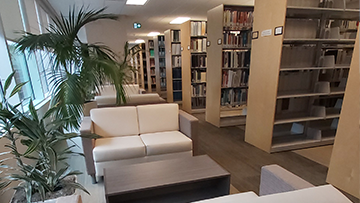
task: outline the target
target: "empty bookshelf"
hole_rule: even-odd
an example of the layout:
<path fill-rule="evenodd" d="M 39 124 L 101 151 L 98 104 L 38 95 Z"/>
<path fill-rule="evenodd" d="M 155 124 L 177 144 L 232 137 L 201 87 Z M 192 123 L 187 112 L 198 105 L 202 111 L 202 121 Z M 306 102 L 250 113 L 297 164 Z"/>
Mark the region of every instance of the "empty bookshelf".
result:
<path fill-rule="evenodd" d="M 265 0 L 256 0 L 255 5 L 256 18 L 254 24 L 252 47 L 248 113 L 246 128 L 245 141 L 267 152 L 275 152 L 330 144 L 334 142 L 348 76 L 354 47 L 357 27 L 356 22 L 359 18 L 359 10 L 344 7 L 346 1 L 326 1 L 310 0 L 306 1 L 282 0 L 269 1 Z"/>

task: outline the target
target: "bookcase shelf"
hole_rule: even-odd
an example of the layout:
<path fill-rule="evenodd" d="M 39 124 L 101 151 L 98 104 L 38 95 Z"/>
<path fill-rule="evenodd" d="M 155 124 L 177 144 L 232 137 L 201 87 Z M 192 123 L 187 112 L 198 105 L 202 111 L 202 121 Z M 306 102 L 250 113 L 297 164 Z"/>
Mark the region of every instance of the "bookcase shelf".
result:
<path fill-rule="evenodd" d="M 131 53 L 133 57 L 130 60 L 130 64 L 133 68 L 135 71 L 131 73 L 132 75 L 133 80 L 132 83 L 137 84 L 138 84 L 140 88 L 144 88 L 144 75 L 143 62 L 142 55 L 141 44 L 138 44 L 136 48 L 135 47 Z M 134 53 L 135 50 L 138 53 Z"/>
<path fill-rule="evenodd" d="M 347 81 L 351 70 L 350 65 L 353 54 L 353 47 L 359 46 L 354 38 L 356 33 L 342 33 L 341 31 L 357 29 L 356 22 L 359 18 L 359 10 L 331 8 L 317 8 L 319 1 L 315 0 L 304 1 L 288 0 L 256 0 L 255 4 L 256 16 L 254 23 L 253 31 L 261 32 L 268 29 L 272 31 L 270 35 L 252 40 L 251 51 L 250 76 L 248 111 L 246 123 L 245 141 L 269 153 L 330 144 L 334 142 L 338 122 L 345 90 L 348 88 Z M 282 26 L 283 34 L 274 35 L 274 29 Z M 304 8 L 289 4 L 304 4 Z"/>
<path fill-rule="evenodd" d="M 210 42 L 208 49 L 208 59 L 206 99 L 206 112 L 205 117 L 206 121 L 218 127 L 241 125 L 245 124 L 247 111 L 247 94 L 249 73 L 251 44 L 251 36 L 254 6 L 224 5 L 222 4 L 208 11 L 208 39 Z"/>
<path fill-rule="evenodd" d="M 181 75 L 182 68 L 181 57 L 182 59 L 181 52 L 181 39 L 180 30 L 176 29 L 169 29 L 164 32 L 165 42 L 165 47 L 166 53 L 165 51 L 166 69 L 166 77 L 167 99 L 168 102 L 173 102 L 182 103 L 182 73 Z"/>
<path fill-rule="evenodd" d="M 190 113 L 196 113 L 205 111 L 206 92 L 206 88 L 207 82 L 206 78 L 207 68 L 206 70 L 207 62 L 207 54 L 206 49 L 207 31 L 206 33 L 207 28 L 206 21 L 198 21 L 193 20 L 185 22 L 181 26 L 181 47 L 183 48 L 182 53 L 182 90 L 183 88 L 182 94 L 183 100 L 182 105 L 182 109 Z"/>
<path fill-rule="evenodd" d="M 165 43 L 165 39 L 164 35 L 153 36 L 154 44 L 154 56 L 155 62 L 154 66 L 156 75 L 156 91 L 161 97 L 165 99 L 167 98 L 167 94 L 166 89 L 167 91 L 166 72 L 166 61 L 165 56 L 166 52 Z"/>

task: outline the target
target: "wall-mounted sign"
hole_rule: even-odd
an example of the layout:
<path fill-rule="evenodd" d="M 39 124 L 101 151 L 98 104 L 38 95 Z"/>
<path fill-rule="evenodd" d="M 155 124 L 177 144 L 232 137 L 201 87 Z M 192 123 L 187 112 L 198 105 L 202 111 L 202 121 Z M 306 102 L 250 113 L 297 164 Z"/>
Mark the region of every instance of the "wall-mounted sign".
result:
<path fill-rule="evenodd" d="M 275 27 L 274 31 L 274 35 L 277 36 L 278 35 L 282 35 L 283 33 L 283 26 L 278 26 L 280 27 Z"/>
<path fill-rule="evenodd" d="M 268 30 L 263 30 L 261 33 L 261 37 L 270 36 L 271 36 L 272 32 L 272 30 L 270 29 L 266 29 Z"/>
<path fill-rule="evenodd" d="M 136 22 L 133 23 L 133 28 L 136 29 L 141 28 L 141 24 Z"/>
<path fill-rule="evenodd" d="M 188 46 L 187 49 L 190 50 L 190 46 Z"/>
<path fill-rule="evenodd" d="M 185 50 L 183 49 L 185 48 L 181 47 L 181 51 Z"/>
<path fill-rule="evenodd" d="M 209 46 L 210 48 L 211 42 L 207 40 L 206 44 L 208 48 Z"/>
<path fill-rule="evenodd" d="M 259 31 L 253 31 L 252 34 L 252 39 L 258 39 L 259 35 Z"/>
<path fill-rule="evenodd" d="M 217 41 L 217 44 L 220 45 L 222 44 L 222 39 L 220 37 Z"/>

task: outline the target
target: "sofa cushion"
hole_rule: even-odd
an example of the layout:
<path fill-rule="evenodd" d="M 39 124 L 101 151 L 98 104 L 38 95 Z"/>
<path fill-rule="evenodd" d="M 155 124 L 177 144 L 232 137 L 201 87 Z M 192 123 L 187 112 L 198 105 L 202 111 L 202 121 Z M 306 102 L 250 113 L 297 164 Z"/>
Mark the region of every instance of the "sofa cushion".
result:
<path fill-rule="evenodd" d="M 146 147 L 146 154 L 149 155 L 154 155 L 172 153 L 190 151 L 192 150 L 192 140 L 185 136 L 185 135 L 178 131 L 169 131 L 167 132 L 161 132 L 155 133 L 141 134 L 140 136 L 142 140 Z"/>
<path fill-rule="evenodd" d="M 165 104 L 145 105 L 137 106 L 138 114 L 139 128 L 140 134 L 160 132 L 171 131 L 175 131 L 179 130 L 179 120 L 178 122 L 179 113 L 178 104 L 171 103 L 173 104 Z"/>
<path fill-rule="evenodd" d="M 351 203 L 351 201 L 346 197 L 338 190 L 331 185 L 324 185 L 322 186 L 312 187 L 304 189 L 301 189 L 293 191 L 274 194 L 269 195 L 261 196 L 254 201 L 250 201 L 249 203 L 290 203 L 288 202 L 295 203 L 303 203 L 307 202 L 322 203 Z"/>
<path fill-rule="evenodd" d="M 160 102 L 160 96 L 156 93 L 148 93 L 146 94 L 137 94 L 129 95 L 127 98 L 126 102 L 129 104 L 133 103 L 136 104 L 147 104 L 156 103 Z"/>
<path fill-rule="evenodd" d="M 111 96 L 116 95 L 116 90 L 114 85 L 105 85 L 101 87 L 99 93 L 100 91 L 100 95 L 103 96 Z"/>
<path fill-rule="evenodd" d="M 123 85 L 124 90 L 127 96 L 128 96 L 136 94 L 140 94 L 139 87 L 139 85 L 135 84 L 130 84 L 126 85 Z"/>
<path fill-rule="evenodd" d="M 223 196 L 221 197 L 215 198 L 199 201 L 193 202 L 196 203 L 232 203 L 237 202 L 242 203 L 246 203 L 250 200 L 258 198 L 258 197 L 255 193 L 251 191 L 251 192 L 240 193 L 236 194 Z"/>
<path fill-rule="evenodd" d="M 95 146 L 93 152 L 94 161 L 97 162 L 112 161 L 132 158 L 143 157 L 146 155 L 145 150 L 145 146 L 138 135 L 133 136 L 118 137 L 108 138 L 103 138 L 95 140 Z"/>
<path fill-rule="evenodd" d="M 104 137 L 126 136 L 133 135 L 138 135 L 139 133 L 137 115 L 137 111 L 136 107 L 115 107 L 111 108 L 102 108 L 92 109 L 90 112 L 90 116 L 92 121 L 94 125 L 94 133 Z"/>

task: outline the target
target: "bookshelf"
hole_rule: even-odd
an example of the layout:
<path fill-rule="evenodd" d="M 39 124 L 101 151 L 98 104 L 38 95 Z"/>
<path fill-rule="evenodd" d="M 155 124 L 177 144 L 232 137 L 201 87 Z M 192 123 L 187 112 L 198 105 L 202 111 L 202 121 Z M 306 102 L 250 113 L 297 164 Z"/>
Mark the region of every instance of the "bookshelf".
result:
<path fill-rule="evenodd" d="M 182 105 L 182 109 L 190 113 L 194 113 L 205 112 L 206 100 L 206 62 L 207 58 L 206 49 L 206 40 L 207 36 L 206 27 L 206 21 L 187 21 L 181 25 L 181 45 L 184 49 L 182 52 L 182 96 L 183 100 Z"/>
<path fill-rule="evenodd" d="M 181 71 L 182 67 L 181 60 L 181 41 L 180 30 L 176 29 L 169 29 L 164 32 L 165 38 L 165 50 L 167 50 L 165 55 L 166 61 L 166 77 L 167 85 L 166 83 L 167 89 L 167 102 L 173 102 L 182 103 L 182 75 Z"/>
<path fill-rule="evenodd" d="M 143 75 L 142 80 L 144 81 L 143 84 L 143 88 L 147 91 L 149 91 L 149 85 L 148 76 L 147 63 L 146 48 L 145 43 L 141 43 L 139 46 L 141 47 L 141 51 L 139 52 L 140 56 L 140 61 Z"/>
<path fill-rule="evenodd" d="M 349 9 L 344 8 L 344 1 L 323 1 L 327 6 L 331 4 L 332 8 L 323 7 L 318 0 L 299 1 L 289 0 L 256 0 L 255 5 L 256 18 L 254 22 L 253 37 L 257 34 L 257 38 L 252 40 L 252 49 L 249 81 L 248 110 L 246 125 L 245 141 L 267 152 L 276 152 L 332 144 L 335 138 L 343 101 L 344 94 L 347 83 L 354 46 L 359 46 L 355 41 L 359 10 Z M 275 32 L 282 29 L 283 32 Z"/>
<path fill-rule="evenodd" d="M 144 88 L 144 72 L 142 60 L 142 54 L 140 50 L 137 54 L 134 54 L 130 61 L 131 66 L 135 69 L 135 72 L 132 73 L 133 82 L 134 84 L 138 84 L 140 88 Z M 140 48 L 142 46 L 140 45 L 136 45 Z"/>
<path fill-rule="evenodd" d="M 207 35 L 210 43 L 207 49 L 208 58 L 207 63 L 206 112 L 205 116 L 206 121 L 218 127 L 232 126 L 245 124 L 247 111 L 247 100 L 248 80 L 250 69 L 251 33 L 253 17 L 253 6 L 220 5 L 208 11 L 208 24 Z"/>
<path fill-rule="evenodd" d="M 147 91 L 150 92 L 157 92 L 157 83 L 158 81 L 156 75 L 157 77 L 157 73 L 155 65 L 155 51 L 154 40 L 152 39 L 148 39 L 145 44 L 146 46 L 146 55 L 147 73 L 148 87 Z"/>
<path fill-rule="evenodd" d="M 154 54 L 155 60 L 156 80 L 156 91 L 162 98 L 166 98 L 167 97 L 166 78 L 166 67 L 165 52 L 166 54 L 165 47 L 165 36 L 163 35 L 157 35 L 159 36 L 154 36 L 153 41 L 154 39 Z"/>
<path fill-rule="evenodd" d="M 339 121 L 338 130 L 337 130 L 331 158 L 326 182 L 327 182 L 344 191 L 360 199 L 359 177 L 360 171 L 359 167 L 360 165 L 360 145 L 359 147 L 360 139 L 360 93 L 359 55 L 359 48 L 358 43 L 359 37 L 358 35 L 356 45 L 353 55 L 348 82 L 345 92 L 343 105 Z"/>

